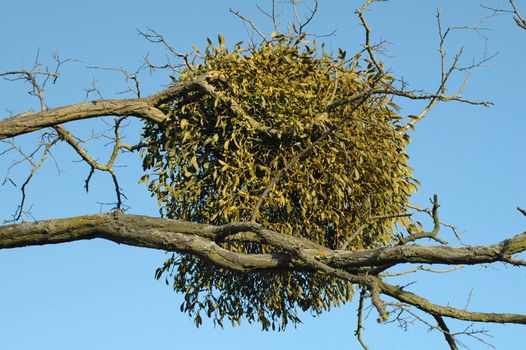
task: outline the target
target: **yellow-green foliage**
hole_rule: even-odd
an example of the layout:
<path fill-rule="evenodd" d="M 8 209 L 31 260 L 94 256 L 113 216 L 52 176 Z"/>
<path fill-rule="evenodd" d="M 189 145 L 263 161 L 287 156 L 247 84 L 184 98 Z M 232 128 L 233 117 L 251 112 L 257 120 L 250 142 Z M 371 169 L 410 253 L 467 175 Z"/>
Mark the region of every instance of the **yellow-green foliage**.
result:
<path fill-rule="evenodd" d="M 404 212 L 408 197 L 415 188 L 406 156 L 407 141 L 399 131 L 400 118 L 387 95 L 372 95 L 356 109 L 357 101 L 326 110 L 332 104 L 367 90 L 380 79 L 370 70 L 360 68 L 357 58 L 346 61 L 341 52 L 338 58 L 308 47 L 298 38 L 278 37 L 246 50 L 237 47 L 232 51 L 227 50 L 220 36 L 220 45 L 215 47 L 210 43 L 203 55 L 201 63 L 183 72 L 177 79 L 186 81 L 204 73 L 211 73 L 210 85 L 220 94 L 193 92 L 166 105 L 164 109 L 170 117 L 164 125 L 148 124 L 143 134 L 149 146 L 142 155 L 149 189 L 158 199 L 162 214 L 168 217 L 218 225 L 249 220 L 260 197 L 269 182 L 292 158 L 346 118 L 338 128 L 291 167 L 271 190 L 260 208 L 257 222 L 282 233 L 304 237 L 333 249 L 340 248 L 357 228 L 369 221 L 367 228 L 348 245 L 349 249 L 383 246 L 392 243 L 395 225 L 405 219 L 371 219 L 371 217 Z M 297 322 L 297 307 L 317 313 L 349 300 L 353 293 L 352 285 L 316 274 L 283 272 L 242 274 L 213 266 L 193 256 L 183 255 L 168 260 L 158 273 L 168 272 L 173 278 L 173 287 L 186 295 L 181 309 L 195 316 L 196 324 L 200 324 L 202 311 L 221 325 L 225 317 L 234 323 L 243 318 L 261 323 L 264 328 L 282 328 L 290 321 Z M 234 251 L 256 253 L 271 250 L 260 245 L 236 243 L 224 246 Z M 392 77 L 380 77 L 382 84 L 390 84 Z"/>

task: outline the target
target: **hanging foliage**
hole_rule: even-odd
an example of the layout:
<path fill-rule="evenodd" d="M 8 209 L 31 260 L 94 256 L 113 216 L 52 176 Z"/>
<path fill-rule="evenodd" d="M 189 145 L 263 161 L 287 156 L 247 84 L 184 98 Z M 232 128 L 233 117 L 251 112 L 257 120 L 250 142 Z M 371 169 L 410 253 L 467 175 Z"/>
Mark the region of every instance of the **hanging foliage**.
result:
<path fill-rule="evenodd" d="M 201 58 L 200 64 L 189 66 L 175 80 L 182 83 L 203 75 L 210 77 L 202 88 L 162 106 L 169 119 L 163 124 L 148 123 L 143 131 L 147 146 L 142 155 L 145 174 L 142 179 L 158 202 L 164 217 L 218 225 L 253 220 L 276 231 L 305 238 L 331 248 L 361 249 L 389 245 L 394 239 L 396 225 L 408 225 L 407 218 L 381 217 L 404 212 L 409 197 L 416 188 L 406 152 L 407 140 L 400 131 L 401 118 L 389 97 L 384 94 L 367 94 L 374 87 L 390 85 L 391 76 L 378 76 L 373 68 L 361 68 L 359 56 L 347 60 L 341 49 L 336 57 L 308 45 L 303 38 L 278 35 L 254 47 L 244 48 L 239 44 L 232 50 L 226 49 L 222 35 L 216 47 L 210 41 L 205 51 L 198 54 Z M 283 329 L 288 322 L 299 323 L 297 309 L 318 313 L 351 300 L 354 287 L 346 282 L 317 274 L 305 272 L 258 273 L 244 274 L 216 267 L 192 255 L 178 255 L 171 258 L 157 272 L 157 277 L 168 274 L 175 290 L 186 295 L 181 309 L 193 316 L 198 326 L 204 313 L 220 326 L 225 319 L 237 324 L 243 319 L 260 322 L 264 329 Z M 259 243 L 222 243 L 224 248 L 243 253 L 268 253 L 270 248 Z"/>

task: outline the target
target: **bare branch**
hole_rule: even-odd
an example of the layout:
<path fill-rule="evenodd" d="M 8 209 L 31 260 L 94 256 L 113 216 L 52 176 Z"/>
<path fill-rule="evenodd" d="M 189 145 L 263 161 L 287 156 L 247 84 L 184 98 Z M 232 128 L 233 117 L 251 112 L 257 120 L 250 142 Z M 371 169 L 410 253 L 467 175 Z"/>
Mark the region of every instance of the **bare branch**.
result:
<path fill-rule="evenodd" d="M 518 10 L 513 0 L 509 0 L 509 2 L 513 10 L 513 14 L 515 15 L 514 19 L 517 25 L 521 28 L 526 30 L 526 21 L 522 16 Z"/>
<path fill-rule="evenodd" d="M 373 45 L 371 45 L 370 34 L 371 36 L 371 29 L 368 24 L 365 18 L 364 13 L 368 6 L 374 2 L 381 1 L 383 0 L 367 0 L 360 9 L 356 10 L 355 12 L 358 16 L 365 31 L 365 36 L 364 47 L 368 54 L 371 61 L 376 69 L 378 75 L 384 75 L 383 67 L 377 59 L 374 52 Z"/>
<path fill-rule="evenodd" d="M 442 316 L 437 315 L 433 315 L 433 316 L 437 322 L 438 326 L 441 330 L 451 350 L 458 350 L 455 340 L 450 331 Z"/>
<path fill-rule="evenodd" d="M 369 350 L 369 349 L 362 338 L 362 334 L 363 326 L 362 324 L 363 320 L 363 312 L 365 293 L 365 289 L 362 289 L 360 295 L 359 304 L 357 314 L 357 327 L 355 331 L 355 335 L 357 338 L 360 344 L 364 350 Z"/>
<path fill-rule="evenodd" d="M 195 53 L 182 53 L 178 51 L 166 41 L 164 37 L 156 31 L 151 28 L 146 28 L 149 30 L 145 32 L 137 30 L 139 36 L 143 37 L 148 41 L 155 44 L 160 44 L 172 54 L 178 58 L 182 58 L 184 62 L 184 66 L 191 71 L 194 71 L 193 63 L 191 63 L 189 59 Z M 156 66 L 150 63 L 147 56 L 145 58 L 146 67 L 147 66 L 151 68 L 160 69 L 169 68 L 175 71 L 179 71 L 180 65 L 175 65 L 171 64 L 171 60 L 167 57 L 168 64 L 161 66 Z"/>
<path fill-rule="evenodd" d="M 439 206 L 438 201 L 438 196 L 435 194 L 432 201 L 433 207 L 431 212 L 434 224 L 434 227 L 432 231 L 425 231 L 413 233 L 406 237 L 401 237 L 399 240 L 399 244 L 403 245 L 418 239 L 427 238 L 432 239 L 438 242 L 438 243 L 446 245 L 447 242 L 437 237 L 440 230 L 440 221 L 438 215 L 438 210 Z"/>
<path fill-rule="evenodd" d="M 515 0 L 507 0 L 510 4 L 511 8 L 511 10 L 507 10 L 481 5 L 481 7 L 491 10 L 495 14 L 501 12 L 507 13 L 511 13 L 514 17 L 513 18 L 516 24 L 521 28 L 526 30 L 526 21 L 522 16 L 517 7 L 514 1 Z"/>
<path fill-rule="evenodd" d="M 267 38 L 255 24 L 252 20 L 242 15 L 237 11 L 231 8 L 230 7 L 229 12 L 233 14 L 239 18 L 245 23 L 249 25 L 259 36 L 264 43 L 268 42 Z"/>
<path fill-rule="evenodd" d="M 437 10 L 436 18 L 439 37 L 439 45 L 438 50 L 440 57 L 441 76 L 440 83 L 435 93 L 430 95 L 424 95 L 419 97 L 403 92 L 399 94 L 393 92 L 393 94 L 413 99 L 425 99 L 430 101 L 418 115 L 413 115 L 409 116 L 410 120 L 404 127 L 403 132 L 408 132 L 418 121 L 422 120 L 437 103 L 443 101 L 456 101 L 476 105 L 481 105 L 487 107 L 493 104 L 487 101 L 482 101 L 478 102 L 462 98 L 462 93 L 468 80 L 468 76 L 464 82 L 454 95 L 450 96 L 445 95 L 448 82 L 453 72 L 458 71 L 469 71 L 482 65 L 495 56 L 487 57 L 485 52 L 483 59 L 466 67 L 460 67 L 459 62 L 463 52 L 463 48 L 459 49 L 448 69 L 446 66 L 446 54 L 444 48 L 447 37 L 453 30 L 472 30 L 483 36 L 487 42 L 487 38 L 482 32 L 482 22 L 475 26 L 457 26 L 447 27 L 445 31 L 442 25 L 440 12 Z"/>
<path fill-rule="evenodd" d="M 181 82 L 157 93 L 147 98 L 125 99 L 120 100 L 116 99 L 93 101 L 75 104 L 42 111 L 43 112 L 29 112 L 23 113 L 1 120 L 0 121 L 0 140 L 71 121 L 106 116 L 133 116 L 157 123 L 163 122 L 166 118 L 165 114 L 159 109 L 160 106 L 176 98 L 184 96 L 191 91 L 199 91 L 203 88 L 200 83 L 209 79 L 214 79 L 218 77 L 207 75 L 202 75 L 188 81 Z"/>
<path fill-rule="evenodd" d="M 121 67 L 117 68 L 112 67 L 108 67 L 88 66 L 88 68 L 93 69 L 108 71 L 112 71 L 121 73 L 125 79 L 127 85 L 127 89 L 123 91 L 117 92 L 117 94 L 122 94 L 131 93 L 137 97 L 137 98 L 141 98 L 141 94 L 139 74 L 146 66 L 146 64 L 144 64 L 133 73 L 128 72 L 128 71 Z"/>
<path fill-rule="evenodd" d="M 26 179 L 23 183 L 20 189 L 22 194 L 22 197 L 15 213 L 12 220 L 3 221 L 6 223 L 15 222 L 19 220 L 24 212 L 24 208 L 26 197 L 26 187 L 29 183 L 37 171 L 44 163 L 51 149 L 60 139 L 57 138 L 46 144 L 42 155 L 39 161 L 34 164 L 29 174 Z"/>
<path fill-rule="evenodd" d="M 436 100 L 439 102 L 448 102 L 453 101 L 475 105 L 480 105 L 485 107 L 489 107 L 495 104 L 490 101 L 475 101 L 462 98 L 459 94 L 454 95 L 432 94 L 415 94 L 414 92 L 397 90 L 392 88 L 391 89 L 379 90 L 374 91 L 375 94 L 379 94 L 384 93 L 407 98 L 415 100 Z"/>
<path fill-rule="evenodd" d="M 23 77 L 40 75 L 49 76 L 56 78 L 60 77 L 60 74 L 55 72 L 44 71 L 30 70 L 13 70 L 15 71 L 0 72 L 0 77 L 5 76 L 15 75 L 19 76 L 23 76 Z"/>
<path fill-rule="evenodd" d="M 441 221 L 439 221 L 440 225 L 444 227 L 448 228 L 451 230 L 458 241 L 462 242 L 462 237 L 461 239 L 462 232 L 458 232 L 458 227 L 454 225 Z M 427 214 L 433 219 L 433 214 L 431 209 L 426 208 L 422 208 L 418 206 L 413 204 L 409 204 L 407 207 L 414 210 L 418 212 L 426 213 Z"/>
<path fill-rule="evenodd" d="M 478 335 L 484 335 L 488 336 L 487 331 L 483 330 L 471 330 L 472 324 L 468 325 L 465 329 L 459 332 L 452 333 L 447 326 L 442 316 L 431 314 L 431 315 L 437 322 L 437 326 L 429 322 L 408 307 L 409 305 L 398 303 L 395 304 L 391 303 L 389 305 L 400 310 L 400 314 L 397 316 L 397 320 L 402 321 L 401 314 L 405 312 L 409 314 L 417 320 L 429 327 L 430 330 L 437 330 L 442 333 L 451 349 L 457 349 L 457 345 L 467 348 L 458 338 L 458 336 L 468 336 L 490 347 L 494 348 L 494 346 L 483 339 Z M 407 323 L 408 322 L 405 318 L 402 322 Z"/>
<path fill-rule="evenodd" d="M 298 2 L 294 0 L 292 0 L 292 6 L 295 19 L 298 24 L 298 25 L 297 29 L 295 25 L 293 25 L 293 29 L 294 29 L 296 34 L 298 35 L 302 35 L 303 33 L 304 28 L 311 22 L 315 15 L 317 11 L 318 7 L 318 1 L 316 0 L 314 2 L 314 7 L 311 11 L 310 9 L 310 13 L 303 21 L 300 17 L 300 15 L 298 12 L 298 7 L 297 9 Z"/>
<path fill-rule="evenodd" d="M 464 265 L 460 265 L 447 269 L 442 269 L 442 270 L 427 268 L 421 265 L 414 268 L 407 270 L 394 273 L 383 273 L 378 276 L 385 277 L 394 277 L 408 274 L 413 273 L 418 271 L 422 271 L 434 273 L 448 273 L 462 268 L 466 266 Z"/>

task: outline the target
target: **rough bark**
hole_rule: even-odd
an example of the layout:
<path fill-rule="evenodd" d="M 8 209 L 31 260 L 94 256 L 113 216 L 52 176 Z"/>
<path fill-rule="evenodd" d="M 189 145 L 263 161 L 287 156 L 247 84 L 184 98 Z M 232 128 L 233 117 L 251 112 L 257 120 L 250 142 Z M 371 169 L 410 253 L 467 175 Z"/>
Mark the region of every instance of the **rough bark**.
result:
<path fill-rule="evenodd" d="M 203 90 L 202 84 L 205 84 L 207 79 L 215 79 L 216 77 L 208 75 L 202 75 L 190 81 L 177 84 L 167 88 L 147 98 L 100 100 L 74 104 L 46 110 L 39 112 L 26 112 L 7 118 L 0 120 L 0 140 L 24 134 L 44 128 L 61 124 L 72 121 L 105 116 L 134 116 L 142 119 L 149 120 L 159 123 L 167 117 L 159 108 L 162 104 L 193 91 Z"/>
<path fill-rule="evenodd" d="M 293 237 L 266 229 L 255 223 L 239 223 L 217 226 L 136 215 L 127 215 L 116 212 L 111 213 L 15 224 L 0 226 L 0 249 L 62 243 L 98 238 L 110 240 L 119 244 L 195 254 L 219 266 L 245 273 L 285 269 L 301 271 L 314 271 L 333 275 L 364 286 L 381 294 L 389 296 L 403 303 L 412 305 L 430 314 L 477 322 L 512 323 L 526 324 L 526 315 L 474 312 L 434 304 L 419 296 L 387 283 L 376 276 L 361 273 L 357 268 L 367 268 L 404 263 L 452 264 L 476 264 L 500 261 L 508 262 L 512 254 L 526 250 L 526 233 L 519 234 L 510 239 L 486 246 L 460 247 L 448 247 L 408 245 L 366 250 L 345 251 L 341 250 L 332 250 L 301 238 Z M 221 247 L 220 243 L 227 238 L 231 240 L 253 241 L 271 245 L 275 251 L 270 254 L 245 254 L 233 252 Z"/>
<path fill-rule="evenodd" d="M 28 112 L 9 118 L 0 121 L 0 140 L 38 130 L 47 127 L 72 121 L 111 115 L 120 116 L 134 116 L 159 122 L 164 119 L 164 114 L 156 108 L 150 105 L 146 101 L 139 99 L 128 99 L 124 100 L 107 100 L 86 102 L 47 110 L 42 112 Z"/>
<path fill-rule="evenodd" d="M 110 240 L 117 243 L 154 249 L 194 253 L 205 258 L 221 256 L 229 261 L 220 265 L 224 267 L 246 272 L 255 270 L 294 267 L 293 257 L 286 258 L 287 253 L 271 254 L 246 254 L 234 253 L 220 247 L 219 243 L 229 236 L 231 240 L 262 242 L 275 246 L 293 246 L 327 265 L 342 269 L 380 266 L 407 263 L 446 264 L 452 265 L 463 264 L 478 264 L 502 261 L 514 254 L 526 250 L 526 231 L 511 238 L 488 246 L 455 247 L 441 246 L 408 245 L 362 250 L 333 250 L 307 240 L 264 229 L 259 225 L 251 223 L 235 223 L 222 226 L 217 226 L 136 215 L 114 214 L 98 214 L 61 219 L 57 219 L 0 226 L 0 249 L 52 244 L 99 238 Z"/>

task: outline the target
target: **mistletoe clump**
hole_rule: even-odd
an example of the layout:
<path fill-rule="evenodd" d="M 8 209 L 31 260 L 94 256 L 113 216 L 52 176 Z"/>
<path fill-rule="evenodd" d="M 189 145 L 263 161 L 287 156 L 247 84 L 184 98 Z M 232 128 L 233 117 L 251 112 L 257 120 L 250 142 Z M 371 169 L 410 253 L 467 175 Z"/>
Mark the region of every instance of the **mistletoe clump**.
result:
<path fill-rule="evenodd" d="M 395 105 L 387 94 L 369 92 L 392 84 L 392 76 L 379 76 L 372 67 L 361 68 L 359 55 L 347 61 L 341 49 L 336 57 L 308 45 L 303 38 L 278 35 L 255 46 L 244 48 L 239 44 L 228 50 L 221 35 L 217 47 L 210 42 L 205 51 L 198 53 L 199 64 L 188 64 L 175 81 L 190 82 L 199 77 L 206 77 L 200 88 L 162 106 L 169 118 L 162 124 L 148 123 L 143 131 L 147 147 L 143 153 L 143 164 L 146 174 L 142 179 L 159 202 L 161 213 L 164 217 L 218 225 L 251 220 L 279 232 L 305 238 L 333 249 L 362 249 L 389 245 L 394 242 L 396 225 L 408 226 L 407 218 L 393 215 L 404 212 L 410 195 L 416 188 L 406 152 L 407 140 L 400 128 L 401 120 Z M 157 278 L 166 272 L 173 280 L 173 288 L 186 296 L 180 308 L 193 316 L 199 326 L 203 312 L 221 326 L 225 318 L 236 324 L 243 318 L 261 323 L 264 329 L 283 329 L 289 321 L 299 322 L 297 309 L 317 313 L 351 300 L 354 287 L 347 282 L 309 272 L 241 273 L 214 266 L 193 255 L 184 254 L 171 257 L 157 272 Z M 251 242 L 224 242 L 223 247 L 238 253 L 271 253 L 271 247 Z"/>

